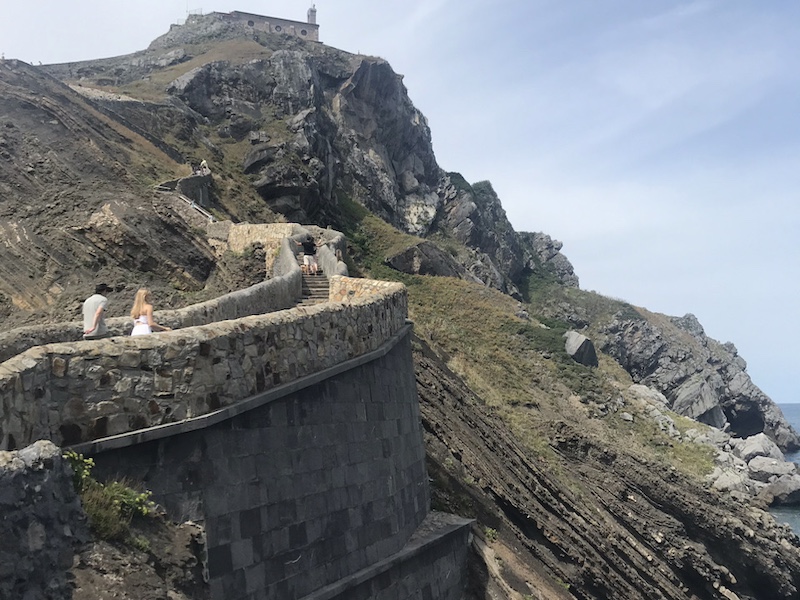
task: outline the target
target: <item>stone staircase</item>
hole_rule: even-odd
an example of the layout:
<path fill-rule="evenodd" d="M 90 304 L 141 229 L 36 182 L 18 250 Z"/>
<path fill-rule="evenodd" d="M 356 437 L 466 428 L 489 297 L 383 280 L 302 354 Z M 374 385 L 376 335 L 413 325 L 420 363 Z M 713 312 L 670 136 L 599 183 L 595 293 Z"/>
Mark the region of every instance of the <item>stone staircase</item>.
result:
<path fill-rule="evenodd" d="M 318 268 L 318 274 L 302 273 L 302 299 L 298 302 L 298 306 L 305 306 L 328 302 L 329 298 L 329 283 L 328 279 L 323 273 L 321 268 Z M 298 262 L 302 264 L 302 257 L 299 257 Z"/>

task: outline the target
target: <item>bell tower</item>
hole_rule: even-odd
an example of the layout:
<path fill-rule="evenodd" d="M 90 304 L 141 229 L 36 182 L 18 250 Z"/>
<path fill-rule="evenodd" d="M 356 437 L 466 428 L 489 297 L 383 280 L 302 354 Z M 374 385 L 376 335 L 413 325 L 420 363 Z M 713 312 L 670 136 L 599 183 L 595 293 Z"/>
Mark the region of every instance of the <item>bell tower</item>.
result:
<path fill-rule="evenodd" d="M 314 4 L 312 4 L 311 8 L 308 9 L 307 16 L 307 22 L 310 24 L 316 24 L 316 12 L 317 12 Z"/>

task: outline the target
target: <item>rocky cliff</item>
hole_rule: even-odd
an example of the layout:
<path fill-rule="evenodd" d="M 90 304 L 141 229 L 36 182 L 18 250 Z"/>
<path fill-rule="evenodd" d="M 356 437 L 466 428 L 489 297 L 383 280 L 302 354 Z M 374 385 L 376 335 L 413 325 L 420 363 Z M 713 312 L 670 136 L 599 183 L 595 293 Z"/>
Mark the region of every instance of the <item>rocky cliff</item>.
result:
<path fill-rule="evenodd" d="M 76 318 L 80 300 L 99 277 L 113 284 L 112 314 L 124 314 L 136 287 L 145 283 L 156 290 L 160 308 L 220 293 L 237 262 L 214 251 L 199 223 L 174 194 L 153 192 L 151 185 L 192 175 L 188 164 L 207 159 L 212 174 L 204 196 L 213 215 L 238 221 L 299 221 L 334 226 L 351 234 L 351 266 L 406 281 L 420 337 L 417 372 L 431 462 L 442 507 L 479 517 L 480 525 L 471 598 L 715 598 L 794 598 L 800 591 L 800 540 L 759 509 L 749 508 L 708 487 L 713 461 L 677 412 L 744 437 L 763 431 L 789 450 L 799 441 L 770 400 L 750 380 L 734 346 L 709 340 L 693 317 L 670 318 L 583 292 L 559 242 L 544 233 L 515 232 L 489 182 L 472 183 L 437 166 L 427 122 L 409 99 L 401 77 L 384 61 L 278 35 L 248 32 L 209 15 L 172 29 L 147 49 L 131 56 L 38 68 L 15 61 L 0 62 L 0 206 L 6 243 L 0 246 L 0 315 L 4 325 Z M 563 334 L 571 327 L 595 339 L 599 367 L 578 366 L 565 354 Z M 628 388 L 637 382 L 664 394 L 667 406 L 655 412 Z M 379 231 L 353 219 L 354 204 L 383 220 Z M 480 338 L 475 331 L 488 322 L 489 337 Z M 453 316 L 461 308 L 469 312 L 462 323 Z"/>
<path fill-rule="evenodd" d="M 688 314 L 683 317 L 665 319 L 656 315 L 648 315 L 648 320 L 615 319 L 604 328 L 602 349 L 619 361 L 635 380 L 660 390 L 668 399 L 670 408 L 677 412 L 718 428 L 728 428 L 739 437 L 747 437 L 764 431 L 784 450 L 795 450 L 800 448 L 798 436 L 789 426 L 776 406 L 752 381 L 746 371 L 746 363 L 732 343 L 723 344 L 706 336 L 704 330 L 694 315 Z"/>

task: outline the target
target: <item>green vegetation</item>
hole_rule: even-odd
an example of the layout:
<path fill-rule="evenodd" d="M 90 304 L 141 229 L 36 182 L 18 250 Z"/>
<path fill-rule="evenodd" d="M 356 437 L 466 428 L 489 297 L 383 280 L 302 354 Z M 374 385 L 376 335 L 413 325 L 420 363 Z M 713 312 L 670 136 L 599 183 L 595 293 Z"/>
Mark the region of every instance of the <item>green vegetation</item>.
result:
<path fill-rule="evenodd" d="M 126 481 L 113 481 L 107 484 L 100 483 L 92 477 L 91 471 L 94 466 L 94 460 L 69 450 L 63 455 L 73 469 L 73 482 L 82 502 L 83 507 L 88 516 L 91 530 L 100 539 L 108 541 L 125 541 L 140 549 L 148 544 L 147 540 L 135 538 L 131 535 L 130 526 L 133 517 L 147 516 L 153 513 L 155 506 L 150 499 L 150 491 L 137 491 Z"/>
<path fill-rule="evenodd" d="M 638 448 L 639 453 L 648 452 L 652 457 L 677 468 L 691 476 L 704 477 L 714 470 L 714 450 L 710 447 L 692 443 L 683 443 L 672 438 L 659 428 L 656 422 L 636 411 L 633 422 L 623 420 L 617 413 L 606 420 L 611 434 L 617 437 L 617 442 L 631 449 Z M 693 420 L 671 413 L 667 413 L 675 421 L 677 429 L 682 433 L 691 428 L 704 427 Z"/>
<path fill-rule="evenodd" d="M 448 175 L 453 186 L 459 191 L 472 193 L 473 191 L 472 187 L 465 179 L 460 173 L 454 172 L 448 172 Z"/>
<path fill-rule="evenodd" d="M 491 544 L 497 541 L 498 537 L 498 530 L 488 527 L 484 527 L 484 536 L 487 543 Z"/>

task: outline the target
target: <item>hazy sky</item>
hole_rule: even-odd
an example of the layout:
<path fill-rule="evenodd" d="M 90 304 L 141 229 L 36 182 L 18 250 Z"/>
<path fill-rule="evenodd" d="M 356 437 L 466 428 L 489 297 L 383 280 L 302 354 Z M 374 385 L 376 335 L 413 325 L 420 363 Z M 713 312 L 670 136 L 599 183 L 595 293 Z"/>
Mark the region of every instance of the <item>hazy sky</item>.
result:
<path fill-rule="evenodd" d="M 563 252 L 575 267 L 582 287 L 672 315 L 695 314 L 713 339 L 735 342 L 755 383 L 777 402 L 800 402 L 800 387 L 792 348 L 800 337 L 797 312 L 800 283 L 800 2 L 736 0 L 384 0 L 318 0 L 316 4 L 321 40 L 333 47 L 385 57 L 404 78 L 412 101 L 428 118 L 439 163 L 445 169 L 462 173 L 469 182 L 490 179 L 517 231 L 543 231 L 564 243 Z M 124 3 L 114 0 L 0 0 L 0 53 L 36 64 L 106 57 L 141 50 L 189 12 L 244 11 L 305 21 L 309 1 L 145 0 Z"/>

